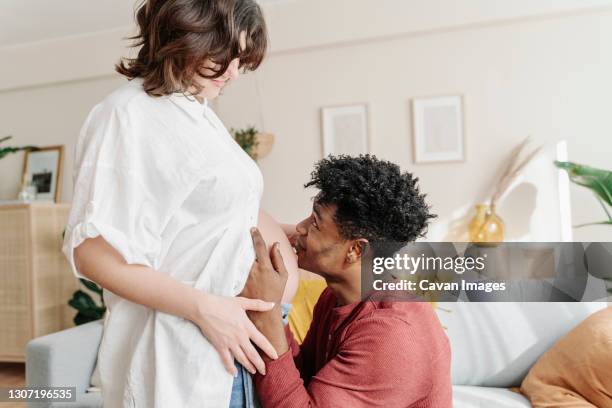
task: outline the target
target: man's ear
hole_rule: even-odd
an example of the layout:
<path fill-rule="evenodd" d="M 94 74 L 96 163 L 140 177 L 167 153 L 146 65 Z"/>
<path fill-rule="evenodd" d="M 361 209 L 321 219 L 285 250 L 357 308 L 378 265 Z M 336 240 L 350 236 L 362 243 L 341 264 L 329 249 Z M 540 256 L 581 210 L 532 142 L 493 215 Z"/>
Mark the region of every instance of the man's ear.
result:
<path fill-rule="evenodd" d="M 354 263 L 360 261 L 362 257 L 366 250 L 368 242 L 366 238 L 361 238 L 352 241 L 350 245 L 348 250 L 346 259 L 348 263 Z"/>

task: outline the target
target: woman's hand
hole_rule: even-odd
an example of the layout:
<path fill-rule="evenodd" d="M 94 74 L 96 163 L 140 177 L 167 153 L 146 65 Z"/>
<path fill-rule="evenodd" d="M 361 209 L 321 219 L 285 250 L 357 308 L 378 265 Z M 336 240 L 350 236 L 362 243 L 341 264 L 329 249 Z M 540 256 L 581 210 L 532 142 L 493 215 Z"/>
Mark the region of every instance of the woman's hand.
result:
<path fill-rule="evenodd" d="M 247 316 L 246 311 L 257 311 L 261 312 L 271 310 L 275 304 L 256 299 L 249 299 L 242 297 L 226 297 L 207 294 L 203 296 L 198 308 L 197 315 L 191 319 L 199 327 L 201 331 L 218 352 L 226 369 L 235 376 L 237 372 L 234 363 L 234 358 L 252 374 L 258 371 L 265 376 L 265 363 L 254 346 L 258 347 L 273 360 L 278 358 L 277 352 L 270 342 L 259 331 Z"/>
<path fill-rule="evenodd" d="M 73 251 L 78 270 L 87 278 L 99 284 L 104 288 L 125 299 L 152 309 L 187 319 L 195 323 L 219 353 L 227 370 L 233 374 L 237 374 L 232 356 L 251 372 L 255 372 L 255 367 L 264 375 L 266 367 L 251 341 L 271 358 L 276 360 L 277 354 L 273 346 L 255 327 L 246 315 L 246 311 L 266 311 L 273 308 L 274 304 L 260 300 L 237 297 L 223 297 L 207 294 L 183 284 L 166 274 L 143 265 L 127 265 L 123 257 L 100 236 L 86 240 Z"/>

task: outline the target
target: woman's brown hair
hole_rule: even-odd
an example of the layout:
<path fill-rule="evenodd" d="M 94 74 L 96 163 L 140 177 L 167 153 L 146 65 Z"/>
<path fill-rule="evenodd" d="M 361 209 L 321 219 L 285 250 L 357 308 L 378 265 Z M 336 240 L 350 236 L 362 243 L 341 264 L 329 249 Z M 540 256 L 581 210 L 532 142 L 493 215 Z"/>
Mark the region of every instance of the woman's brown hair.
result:
<path fill-rule="evenodd" d="M 232 60 L 240 57 L 240 68 L 247 70 L 255 70 L 263 60 L 267 46 L 267 30 L 261 9 L 254 0 L 145 0 L 136 11 L 136 18 L 140 33 L 130 39 L 136 40 L 134 47 L 141 46 L 136 59 L 125 58 L 115 66 L 116 71 L 130 79 L 139 78 L 144 79 L 144 89 L 150 96 L 160 96 L 178 92 L 184 93 L 191 88 L 195 90 L 193 94 L 201 92 L 201 87 L 194 79 L 197 75 L 207 78 L 218 78 L 227 70 Z M 212 74 L 203 73 L 203 65 L 208 59 L 217 65 Z M 243 31 L 246 35 L 246 46 L 242 51 L 240 45 L 240 36 Z"/>

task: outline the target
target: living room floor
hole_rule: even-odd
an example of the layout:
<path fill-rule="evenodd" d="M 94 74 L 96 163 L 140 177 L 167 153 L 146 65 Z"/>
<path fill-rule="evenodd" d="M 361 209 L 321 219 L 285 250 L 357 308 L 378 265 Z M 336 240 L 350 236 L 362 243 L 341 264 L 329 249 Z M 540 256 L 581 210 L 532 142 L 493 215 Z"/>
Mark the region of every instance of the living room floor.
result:
<path fill-rule="evenodd" d="M 0 363 L 0 388 L 21 387 L 25 385 L 25 363 Z M 20 403 L 0 402 L 0 408 L 26 408 L 26 403 Z"/>

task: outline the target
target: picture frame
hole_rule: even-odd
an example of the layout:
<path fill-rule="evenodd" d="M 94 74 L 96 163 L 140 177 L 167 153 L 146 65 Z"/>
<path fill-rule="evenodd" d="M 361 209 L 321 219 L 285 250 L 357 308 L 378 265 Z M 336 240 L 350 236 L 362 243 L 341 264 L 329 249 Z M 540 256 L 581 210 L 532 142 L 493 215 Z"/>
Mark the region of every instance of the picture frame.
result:
<path fill-rule="evenodd" d="M 367 104 L 354 104 L 350 105 L 326 107 L 321 109 L 322 134 L 322 150 L 323 156 L 344 154 L 354 156 L 368 153 L 370 148 L 369 125 L 368 108 Z"/>
<path fill-rule="evenodd" d="M 412 98 L 413 150 L 415 163 L 460 162 L 465 161 L 465 134 L 463 96 L 457 95 Z"/>
<path fill-rule="evenodd" d="M 22 180 L 25 186 L 31 183 L 36 186 L 36 201 L 46 201 L 59 202 L 61 194 L 64 147 L 65 146 L 61 145 L 40 148 L 36 150 L 29 150 L 25 152 Z"/>

